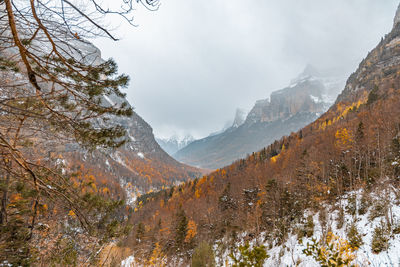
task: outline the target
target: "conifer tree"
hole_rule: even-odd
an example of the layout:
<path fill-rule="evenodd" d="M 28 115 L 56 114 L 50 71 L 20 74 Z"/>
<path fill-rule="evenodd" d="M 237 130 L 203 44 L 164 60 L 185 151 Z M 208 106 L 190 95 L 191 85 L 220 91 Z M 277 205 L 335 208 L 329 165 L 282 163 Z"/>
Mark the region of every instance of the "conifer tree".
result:
<path fill-rule="evenodd" d="M 176 215 L 176 219 L 175 236 L 175 242 L 177 251 L 179 251 L 183 249 L 185 240 L 187 234 L 188 228 L 188 220 L 186 216 L 185 211 L 181 208 L 180 208 Z"/>

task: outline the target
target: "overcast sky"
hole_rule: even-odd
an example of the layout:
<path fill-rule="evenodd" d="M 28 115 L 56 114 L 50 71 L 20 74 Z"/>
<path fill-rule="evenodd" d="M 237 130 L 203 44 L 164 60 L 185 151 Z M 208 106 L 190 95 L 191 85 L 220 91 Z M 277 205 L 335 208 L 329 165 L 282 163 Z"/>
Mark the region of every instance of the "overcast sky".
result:
<path fill-rule="evenodd" d="M 267 98 L 271 92 L 284 87 L 309 63 L 320 69 L 335 69 L 350 74 L 366 54 L 375 47 L 383 35 L 390 31 L 393 19 L 399 0 L 224 0 L 205 1 L 197 0 L 163 0 L 158 11 L 150 12 L 138 7 L 135 20 L 138 27 L 133 27 L 123 23 L 113 32 L 122 39 L 117 42 L 101 39 L 93 41 L 101 49 L 104 58 L 112 57 L 118 62 L 120 71 L 129 74 L 131 78 L 130 86 L 127 91 L 128 99 L 137 111 L 152 127 L 156 136 L 167 137 L 175 133 L 181 135 L 189 133 L 198 138 L 203 137 L 223 127 L 228 120 L 232 120 L 237 107 L 250 109 L 256 100 Z"/>

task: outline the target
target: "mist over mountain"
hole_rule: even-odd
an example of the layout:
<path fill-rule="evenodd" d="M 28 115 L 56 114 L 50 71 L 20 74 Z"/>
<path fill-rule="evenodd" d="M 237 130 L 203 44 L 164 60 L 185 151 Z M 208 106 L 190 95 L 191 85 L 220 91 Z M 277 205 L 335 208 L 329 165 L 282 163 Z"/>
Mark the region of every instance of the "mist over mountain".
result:
<path fill-rule="evenodd" d="M 161 146 L 162 149 L 170 155 L 172 155 L 178 151 L 178 150 L 182 149 L 194 141 L 195 141 L 194 137 L 190 135 L 186 135 L 185 137 L 181 138 L 177 135 L 174 135 L 168 138 L 156 138 L 157 143 Z"/>
<path fill-rule="evenodd" d="M 339 93 L 345 82 L 345 77 L 335 76 L 333 77 L 322 74 L 313 66 L 307 65 L 303 72 L 293 79 L 288 87 L 272 93 L 269 98 L 257 101 L 251 110 L 246 116 L 244 111 L 238 110 L 231 126 L 218 133 L 215 133 L 205 138 L 193 142 L 173 155 L 178 160 L 187 164 L 203 168 L 214 169 L 223 167 L 237 160 L 270 144 L 275 140 L 281 137 L 299 129 L 317 118 L 333 104 L 334 100 Z"/>

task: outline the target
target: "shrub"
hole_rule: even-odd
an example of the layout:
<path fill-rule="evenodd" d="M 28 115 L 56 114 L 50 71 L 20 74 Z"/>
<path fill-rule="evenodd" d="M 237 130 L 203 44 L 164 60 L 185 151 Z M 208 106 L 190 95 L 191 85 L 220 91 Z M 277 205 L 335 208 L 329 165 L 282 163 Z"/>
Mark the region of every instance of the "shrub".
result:
<path fill-rule="evenodd" d="M 386 215 L 388 211 L 388 205 L 387 201 L 383 200 L 377 200 L 372 207 L 369 217 L 370 220 L 374 220 L 376 218 L 382 217 Z"/>
<path fill-rule="evenodd" d="M 324 228 L 325 228 L 327 224 L 327 213 L 326 209 L 321 209 L 319 213 L 319 214 L 318 218 L 320 223 L 323 229 Z"/>
<path fill-rule="evenodd" d="M 363 245 L 362 235 L 359 232 L 357 226 L 355 222 L 353 222 L 347 230 L 347 235 L 349 242 L 349 243 L 353 249 L 357 250 L 359 248 Z"/>
<path fill-rule="evenodd" d="M 288 222 L 283 219 L 278 219 L 276 222 L 276 228 L 273 233 L 273 237 L 276 242 L 275 245 L 280 245 L 282 244 L 286 241 L 288 234 L 289 229 Z"/>
<path fill-rule="evenodd" d="M 165 264 L 166 258 L 165 254 L 162 251 L 162 249 L 159 243 L 158 242 L 154 244 L 154 247 L 151 254 L 149 259 L 148 260 L 145 264 L 145 266 L 149 266 L 153 267 L 157 266 L 158 267 L 162 267 L 166 266 Z"/>
<path fill-rule="evenodd" d="M 232 266 L 233 267 L 262 267 L 266 259 L 269 257 L 266 252 L 265 247 L 263 245 L 255 247 L 250 248 L 250 246 L 248 242 L 244 245 L 239 247 L 237 252 L 230 252 L 229 256 L 233 261 L 234 262 Z"/>
<path fill-rule="evenodd" d="M 307 243 L 307 248 L 302 251 L 305 255 L 313 257 L 322 266 L 352 266 L 351 264 L 356 257 L 353 249 L 347 240 L 342 239 L 331 232 L 329 232 L 325 240 L 325 242 L 320 241 L 318 242 L 314 238 L 312 243 Z M 322 244 L 326 242 L 326 246 Z"/>
<path fill-rule="evenodd" d="M 384 224 L 382 222 L 381 225 L 375 228 L 374 231 L 371 243 L 371 248 L 373 252 L 377 254 L 388 249 L 389 245 L 389 236 L 386 228 Z"/>
<path fill-rule="evenodd" d="M 312 237 L 314 233 L 314 225 L 313 218 L 310 214 L 307 218 L 307 221 L 305 226 L 306 232 L 306 236 L 308 237 Z"/>
<path fill-rule="evenodd" d="M 365 190 L 362 194 L 360 201 L 359 210 L 358 208 L 358 213 L 359 215 L 363 215 L 366 214 L 370 205 L 370 201 L 368 192 L 366 191 Z"/>
<path fill-rule="evenodd" d="M 344 223 L 344 216 L 345 216 L 343 208 L 340 207 L 339 210 L 337 220 L 337 228 L 340 229 L 343 227 Z"/>
<path fill-rule="evenodd" d="M 312 237 L 314 233 L 314 225 L 313 218 L 310 214 L 310 216 L 308 216 L 306 220 L 297 230 L 297 235 L 299 240 L 300 240 L 304 237 Z"/>
<path fill-rule="evenodd" d="M 349 195 L 348 199 L 348 203 L 346 207 L 346 212 L 349 214 L 354 216 L 356 214 L 357 208 L 357 202 L 356 195 L 354 194 L 350 195 Z"/>
<path fill-rule="evenodd" d="M 215 259 L 214 252 L 212 248 L 207 242 L 203 241 L 198 245 L 194 251 L 192 258 L 192 267 L 214 267 L 215 265 Z"/>
<path fill-rule="evenodd" d="M 393 224 L 393 234 L 400 234 L 400 221 L 398 220 L 396 220 Z"/>

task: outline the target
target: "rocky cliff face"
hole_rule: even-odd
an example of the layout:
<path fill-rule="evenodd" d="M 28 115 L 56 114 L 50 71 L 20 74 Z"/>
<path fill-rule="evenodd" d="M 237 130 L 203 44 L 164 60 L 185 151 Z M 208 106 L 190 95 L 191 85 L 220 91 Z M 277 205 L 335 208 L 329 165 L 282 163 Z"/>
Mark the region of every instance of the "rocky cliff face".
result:
<path fill-rule="evenodd" d="M 283 136 L 299 129 L 318 118 L 332 103 L 329 99 L 335 98 L 331 95 L 337 95 L 339 88 L 343 88 L 343 79 L 334 79 L 322 77 L 312 66 L 307 66 L 304 71 L 295 79 L 291 83 L 289 87 L 273 92 L 269 99 L 260 100 L 256 102 L 254 106 L 247 116 L 244 122 L 237 123 L 223 132 L 194 142 L 176 153 L 174 157 L 182 162 L 195 166 L 211 169 L 220 168 L 231 163 L 236 160 L 244 157 L 248 154 L 257 151 Z"/>
<path fill-rule="evenodd" d="M 399 6 L 396 12 L 396 15 L 395 15 L 393 27 L 395 27 L 400 21 L 400 3 Z"/>
<path fill-rule="evenodd" d="M 322 82 L 318 80 L 314 80 L 310 78 L 299 82 L 292 86 L 272 93 L 269 99 L 261 100 L 257 101 L 255 105 L 249 114 L 246 120 L 246 123 L 272 122 L 278 120 L 284 120 L 298 113 L 303 112 L 320 113 L 324 111 L 325 105 L 322 99 L 322 95 L 325 89 L 325 88 Z"/>
<path fill-rule="evenodd" d="M 239 127 L 245 122 L 247 115 L 246 111 L 243 110 L 238 108 L 236 111 L 234 119 L 232 125 L 233 128 L 237 128 Z"/>
<path fill-rule="evenodd" d="M 367 57 L 361 62 L 357 71 L 351 75 L 346 84 L 345 88 L 336 101 L 336 103 L 342 102 L 347 103 L 356 102 L 365 96 L 365 94 L 371 92 L 374 88 L 378 89 L 380 86 L 378 83 L 379 80 L 382 85 L 382 81 L 388 80 L 392 76 L 398 74 L 398 67 L 400 63 L 400 6 L 396 14 L 392 31 L 388 34 L 381 41 L 377 47 L 369 53 Z"/>

